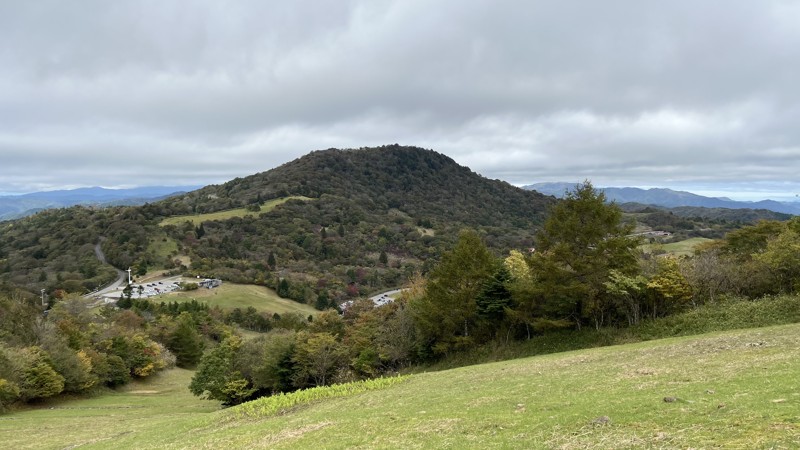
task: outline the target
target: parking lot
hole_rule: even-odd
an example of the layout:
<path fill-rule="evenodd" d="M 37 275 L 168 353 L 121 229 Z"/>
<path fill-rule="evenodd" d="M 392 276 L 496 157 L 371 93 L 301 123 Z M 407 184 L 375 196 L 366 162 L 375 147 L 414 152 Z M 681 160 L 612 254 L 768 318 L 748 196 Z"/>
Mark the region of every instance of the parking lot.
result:
<path fill-rule="evenodd" d="M 155 281 L 144 284 L 133 284 L 132 298 L 147 298 L 175 291 L 180 289 L 179 282 L 177 281 L 164 280 L 160 281 Z"/>

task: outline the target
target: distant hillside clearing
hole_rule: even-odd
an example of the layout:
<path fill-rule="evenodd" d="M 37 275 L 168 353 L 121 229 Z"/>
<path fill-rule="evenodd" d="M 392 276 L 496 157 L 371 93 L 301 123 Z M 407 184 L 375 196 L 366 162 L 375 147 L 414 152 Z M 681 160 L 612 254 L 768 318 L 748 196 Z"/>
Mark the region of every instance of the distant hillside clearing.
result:
<path fill-rule="evenodd" d="M 653 253 L 657 250 L 662 250 L 667 253 L 679 256 L 693 255 L 695 247 L 703 243 L 711 241 L 711 239 L 696 237 L 676 242 L 664 244 L 654 243 L 656 244 L 646 244 L 641 246 L 642 250 L 647 253 Z"/>
<path fill-rule="evenodd" d="M 236 217 L 240 217 L 253 216 L 271 211 L 274 208 L 290 200 L 295 200 L 308 201 L 312 198 L 301 196 L 290 196 L 266 201 L 260 207 L 259 211 L 252 211 L 245 208 L 240 208 L 203 214 L 186 215 L 170 217 L 162 221 L 159 225 L 161 226 L 182 224 L 187 221 L 191 222 L 196 226 L 205 221 L 220 220 L 225 220 Z"/>
<path fill-rule="evenodd" d="M 165 301 L 188 302 L 192 300 L 207 304 L 212 307 L 217 306 L 223 309 L 232 309 L 236 308 L 245 309 L 249 307 L 253 307 L 260 312 L 264 312 L 272 314 L 298 313 L 306 316 L 320 313 L 309 305 L 299 303 L 292 300 L 281 298 L 271 289 L 261 286 L 229 283 L 225 282 L 221 286 L 211 289 L 201 288 L 196 290 L 176 292 L 150 299 L 155 302 Z"/>

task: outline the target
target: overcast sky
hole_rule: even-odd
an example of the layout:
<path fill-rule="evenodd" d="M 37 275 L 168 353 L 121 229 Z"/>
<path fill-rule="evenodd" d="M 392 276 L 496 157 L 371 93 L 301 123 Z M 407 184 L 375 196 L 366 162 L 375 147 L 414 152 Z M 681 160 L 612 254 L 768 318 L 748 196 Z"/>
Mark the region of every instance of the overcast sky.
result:
<path fill-rule="evenodd" d="M 662 186 L 747 199 L 768 197 L 794 199 L 800 189 L 800 2 L 759 0 L 679 1 L 488 1 L 452 0 L 186 1 L 28 0 L 0 2 L 0 194 L 90 186 L 117 187 L 219 183 L 272 168 L 317 149 L 358 147 L 397 143 L 434 149 L 486 176 L 519 185 L 539 182 L 592 180 L 596 186 Z"/>

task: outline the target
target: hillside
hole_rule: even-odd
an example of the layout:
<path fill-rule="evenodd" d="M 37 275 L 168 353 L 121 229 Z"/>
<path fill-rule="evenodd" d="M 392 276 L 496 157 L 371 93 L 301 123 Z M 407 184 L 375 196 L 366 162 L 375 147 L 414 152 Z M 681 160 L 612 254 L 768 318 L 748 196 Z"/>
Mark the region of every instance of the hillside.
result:
<path fill-rule="evenodd" d="M 382 390 L 302 404 L 276 415 L 247 414 L 248 405 L 217 411 L 217 403 L 198 400 L 181 387 L 191 374 L 178 369 L 144 383 L 137 383 L 106 396 L 54 403 L 14 414 L 10 420 L 0 421 L 0 437 L 11 448 L 107 448 L 112 441 L 115 448 L 603 448 L 793 448 L 800 444 L 797 391 L 800 369 L 800 326 L 788 325 L 655 341 L 534 357 L 414 375 L 408 380 Z"/>
<path fill-rule="evenodd" d="M 487 179 L 458 164 L 446 155 L 419 148 L 393 145 L 384 147 L 343 150 L 333 149 L 314 152 L 271 170 L 218 185 L 211 186 L 162 202 L 171 213 L 210 212 L 238 207 L 268 199 L 294 195 L 318 198 L 329 196 L 350 199 L 363 209 L 384 213 L 394 209 L 417 220 L 437 220 L 444 223 L 462 223 L 466 225 L 501 226 L 508 224 L 523 226 L 542 219 L 543 209 L 550 201 L 540 194 L 532 194 L 501 181 Z"/>
<path fill-rule="evenodd" d="M 766 200 L 754 202 L 736 201 L 726 198 L 707 197 L 683 191 L 678 191 L 662 188 L 645 189 L 629 187 L 605 187 L 598 189 L 604 192 L 608 200 L 620 203 L 635 203 L 660 206 L 669 208 L 678 207 L 693 207 L 717 209 L 722 208 L 737 210 L 741 209 L 750 210 L 763 210 L 792 215 L 800 215 L 800 202 L 779 202 L 771 200 Z M 574 187 L 574 183 L 539 183 L 527 186 L 523 188 L 533 190 L 549 195 L 560 197 L 567 191 Z"/>
<path fill-rule="evenodd" d="M 149 201 L 157 201 L 167 197 L 195 189 L 199 187 L 185 186 L 152 186 L 147 187 L 124 189 L 107 189 L 99 187 L 37 192 L 19 195 L 0 196 L 0 220 L 9 220 L 25 217 L 46 209 L 67 207 L 77 205 L 110 206 L 132 206 L 141 205 Z"/>
<path fill-rule="evenodd" d="M 49 295 L 59 289 L 75 292 L 85 292 L 114 278 L 114 272 L 97 261 L 94 245 L 100 242 L 108 262 L 119 268 L 133 267 L 136 273 L 156 269 L 171 270 L 278 288 L 279 279 L 287 280 L 282 295 L 307 303 L 334 301 L 400 285 L 416 271 L 425 270 L 455 241 L 459 229 L 467 227 L 479 230 L 489 247 L 499 254 L 511 248 L 531 247 L 533 235 L 554 199 L 478 175 L 445 156 L 429 150 L 395 145 L 377 148 L 316 151 L 271 170 L 141 206 L 100 209 L 78 207 L 47 211 L 6 225 L 0 237 L 0 280 L 8 291 L 20 287 L 35 295 L 43 287 Z M 218 219 L 193 222 L 201 214 L 218 213 Z M 250 215 L 235 211 L 240 208 L 254 212 Z M 186 216 L 182 222 L 174 223 L 177 216 Z"/>
<path fill-rule="evenodd" d="M 271 272 L 289 281 L 289 297 L 313 303 L 320 294 L 339 300 L 402 284 L 414 271 L 425 270 L 453 241 L 463 227 L 478 228 L 490 247 L 499 252 L 531 246 L 533 234 L 554 199 L 516 188 L 504 182 L 483 178 L 438 152 L 397 145 L 377 148 L 317 151 L 269 171 L 206 188 L 153 205 L 159 215 L 170 216 L 224 211 L 249 206 L 257 211 L 264 202 L 296 196 L 306 200 L 290 200 L 261 215 L 203 222 L 200 227 L 188 222 L 164 228 L 197 263 L 191 269 L 240 282 L 274 283 Z"/>

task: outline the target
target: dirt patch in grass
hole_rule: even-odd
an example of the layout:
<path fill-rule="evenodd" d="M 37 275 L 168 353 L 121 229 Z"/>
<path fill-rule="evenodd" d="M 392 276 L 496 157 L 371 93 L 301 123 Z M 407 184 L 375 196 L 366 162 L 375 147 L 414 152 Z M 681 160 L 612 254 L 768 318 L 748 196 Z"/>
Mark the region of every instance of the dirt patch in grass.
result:
<path fill-rule="evenodd" d="M 266 436 L 257 447 L 264 448 L 269 448 L 288 440 L 294 440 L 303 436 L 304 435 L 324 428 L 333 425 L 333 422 L 329 421 L 319 422 L 320 423 L 311 424 L 295 429 L 287 429 L 275 434 Z"/>

